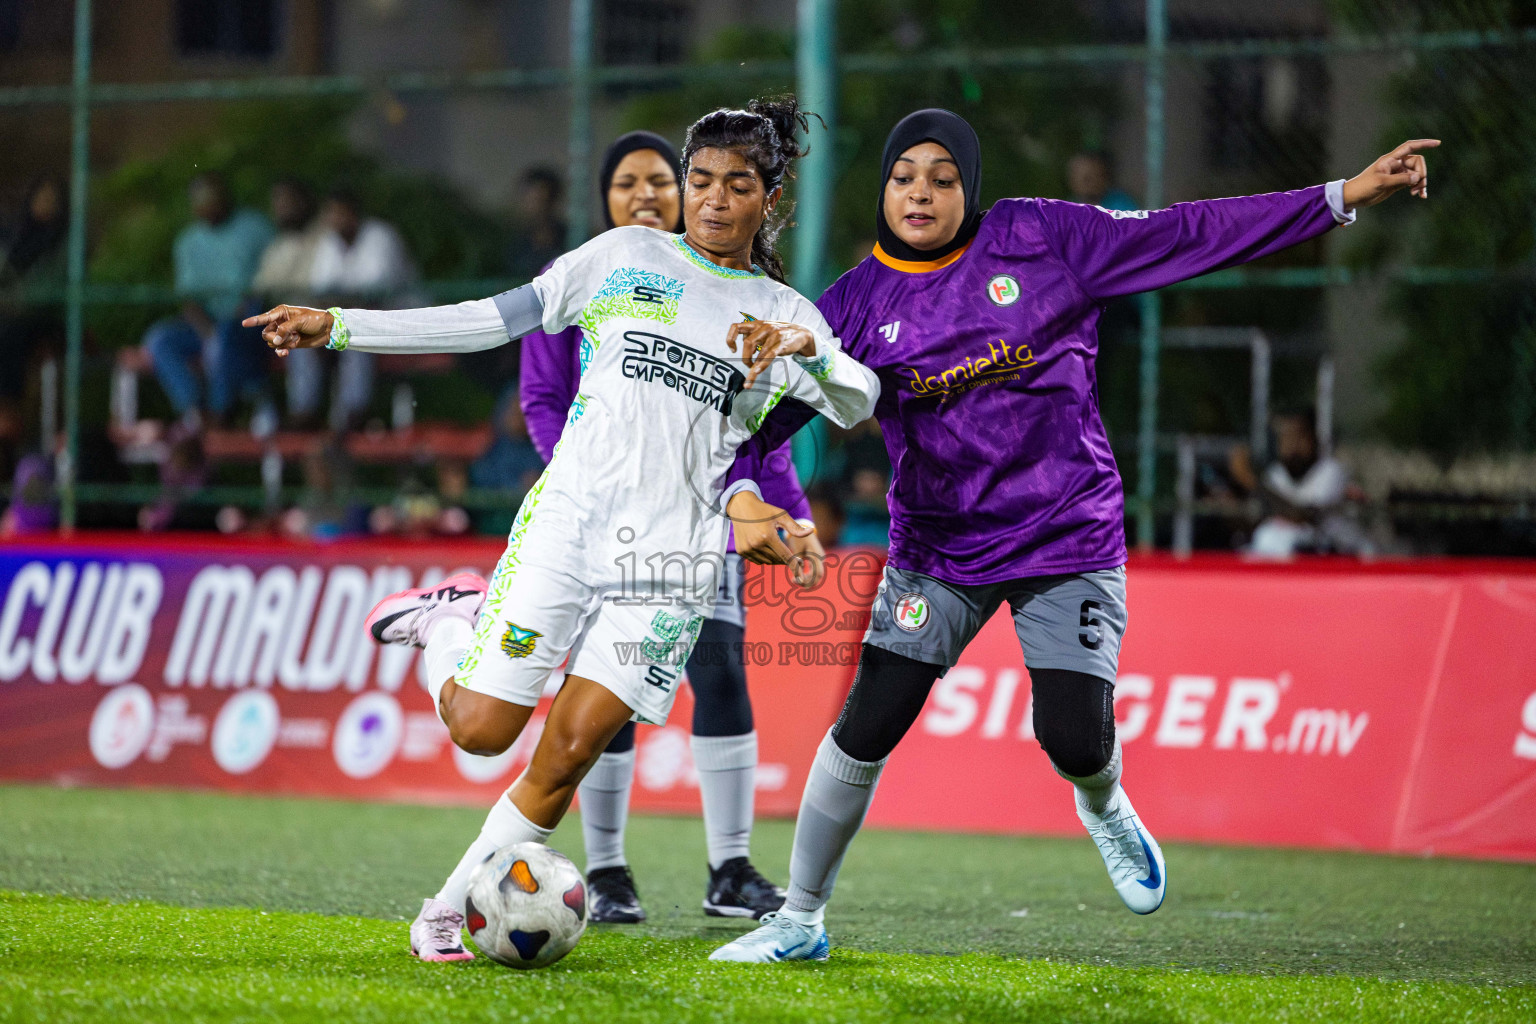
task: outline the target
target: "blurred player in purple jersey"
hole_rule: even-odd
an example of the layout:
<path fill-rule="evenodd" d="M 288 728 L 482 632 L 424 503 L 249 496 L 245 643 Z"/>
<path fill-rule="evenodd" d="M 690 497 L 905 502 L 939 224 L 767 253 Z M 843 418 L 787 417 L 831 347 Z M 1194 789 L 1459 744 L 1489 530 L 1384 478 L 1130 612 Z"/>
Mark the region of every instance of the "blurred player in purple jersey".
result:
<path fill-rule="evenodd" d="M 730 548 L 712 616 L 706 619 L 685 671 L 694 696 L 691 747 L 699 781 L 708 852 L 709 878 L 703 908 L 710 915 L 757 918 L 782 906 L 785 891 L 763 877 L 749 860 L 758 747 L 744 661 L 744 607 L 742 601 L 742 559 Z M 625 724 L 599 757 L 579 787 L 592 921 L 633 924 L 646 919 L 624 849 L 629 800 L 635 772 L 635 724 Z M 635 224 L 677 232 L 683 231 L 676 150 L 660 135 L 639 130 L 619 137 L 606 151 L 599 176 L 599 195 L 607 229 Z M 537 330 L 523 338 L 520 376 L 521 398 L 530 434 L 546 463 L 551 457 L 578 392 L 582 331 L 577 326 L 554 335 Z M 811 513 L 785 445 L 765 458 L 748 455 L 746 472 L 760 484 L 764 500 L 807 522 Z M 821 544 L 813 535 L 787 538 L 790 547 L 814 568 L 802 582 L 815 587 L 824 573 Z"/>
<path fill-rule="evenodd" d="M 1298 191 L 1179 204 L 1161 211 L 1122 211 L 1053 200 L 1007 199 L 981 211 L 979 143 L 972 127 L 954 113 L 929 108 L 899 121 L 885 143 L 875 251 L 825 292 L 818 305 L 850 354 L 878 373 L 883 389 L 876 410 L 893 466 L 890 553 L 853 685 L 840 717 L 820 747 L 801 801 L 785 908 L 710 958 L 762 962 L 828 957 L 824 910 L 848 845 L 861 826 L 884 764 L 919 713 L 932 687 L 1002 602 L 1009 604 L 1032 683 L 1035 733 L 1059 773 L 1074 785 L 1078 814 L 1100 851 L 1118 894 L 1131 910 L 1145 915 L 1160 907 L 1167 883 L 1163 856 L 1120 785 L 1122 762 L 1114 725 L 1113 690 L 1126 616 L 1123 491 L 1096 401 L 1097 320 L 1106 301 L 1265 256 L 1355 220 L 1355 208 L 1372 205 L 1404 188 L 1427 198 L 1426 139 L 1406 142 L 1355 177 Z M 780 407 L 756 443 L 770 445 L 807 418 L 795 407 Z"/>

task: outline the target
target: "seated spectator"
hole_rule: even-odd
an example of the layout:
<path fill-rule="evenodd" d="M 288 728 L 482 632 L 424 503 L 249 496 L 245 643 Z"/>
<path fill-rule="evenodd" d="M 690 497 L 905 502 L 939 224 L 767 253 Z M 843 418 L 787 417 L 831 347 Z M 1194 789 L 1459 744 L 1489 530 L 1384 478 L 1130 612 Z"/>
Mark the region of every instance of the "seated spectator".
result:
<path fill-rule="evenodd" d="M 282 532 L 291 537 L 324 541 L 367 533 L 369 509 L 351 497 L 353 483 L 352 462 L 341 445 L 321 443 L 306 453 L 303 463 L 304 487 L 298 504 L 283 515 L 280 522 Z"/>
<path fill-rule="evenodd" d="M 1127 192 L 1115 186 L 1113 161 L 1109 154 L 1096 150 L 1085 150 L 1074 154 L 1069 160 L 1067 166 L 1067 181 L 1071 201 L 1096 206 L 1110 210 L 1135 210 L 1139 208 L 1134 198 Z"/>
<path fill-rule="evenodd" d="M 314 252 L 308 289 L 316 306 L 361 306 L 387 308 L 400 302 L 417 277 L 400 232 L 383 220 L 364 216 L 360 199 L 348 189 L 337 189 L 327 199 L 320 218 L 324 229 Z M 339 354 L 300 348 L 287 357 L 289 415 L 299 425 L 317 425 L 324 392 L 324 367 L 334 361 L 337 376 L 336 393 L 329 420 L 330 429 L 343 430 L 361 421 L 372 398 L 374 355 L 350 349 Z"/>
<path fill-rule="evenodd" d="M 467 532 L 471 525 L 470 517 L 460 504 L 468 485 L 463 463 L 450 460 L 436 465 L 437 491 L 428 490 L 420 477 L 413 473 L 402 485 L 391 504 L 375 508 L 368 516 L 368 528 L 376 535 L 398 535 L 411 537 L 458 536 Z"/>
<path fill-rule="evenodd" d="M 266 304 L 308 302 L 314 257 L 324 229 L 315 216 L 315 199 L 308 187 L 298 179 L 284 178 L 273 184 L 269 194 L 269 212 L 277 233 L 263 252 L 251 289 Z"/>
<path fill-rule="evenodd" d="M 18 463 L 11 491 L 12 499 L 10 505 L 0 517 L 0 537 L 49 532 L 58 526 L 58 502 L 53 486 L 51 466 L 47 459 L 37 453 L 22 458 Z"/>
<path fill-rule="evenodd" d="M 544 469 L 544 463 L 529 435 L 525 418 L 520 404 L 518 384 L 514 381 L 503 390 L 492 419 L 494 439 L 490 447 L 470 467 L 470 482 L 477 488 L 501 490 L 522 493 L 532 486 Z"/>
<path fill-rule="evenodd" d="M 1277 456 L 1260 478 L 1255 474 L 1245 445 L 1233 450 L 1229 475 L 1238 486 L 1261 497 L 1269 512 L 1255 530 L 1246 552 L 1260 558 L 1287 558 L 1299 552 L 1370 554 L 1374 548 L 1357 523 L 1346 514 L 1347 503 L 1359 493 L 1349 485 L 1347 469 L 1335 458 L 1320 456 L 1314 414 L 1310 411 L 1278 414 L 1272 421 Z"/>
<path fill-rule="evenodd" d="M 160 532 L 175 528 L 199 527 L 197 510 L 188 508 L 184 503 L 188 497 L 202 488 L 207 478 L 207 462 L 200 435 L 195 432 L 185 432 L 174 438 L 164 459 L 159 466 L 160 490 L 153 502 L 140 508 L 137 519 L 139 527 L 143 532 Z"/>
<path fill-rule="evenodd" d="M 63 180 L 53 175 L 41 177 L 30 186 L 15 221 L 0 227 L 0 294 L 4 294 L 0 312 L 0 474 L 7 474 L 19 454 L 25 434 L 23 404 L 39 353 L 62 344 L 63 324 L 57 305 L 36 306 L 28 292 L 35 290 L 62 290 L 66 277 L 67 192 Z M 44 447 L 51 450 L 51 440 L 43 439 Z"/>
<path fill-rule="evenodd" d="M 261 309 L 248 291 L 272 232 L 269 222 L 258 212 L 236 208 L 223 177 L 211 171 L 194 179 L 189 192 L 195 221 L 180 232 L 174 244 L 175 288 L 184 301 L 179 314 L 156 322 L 144 336 L 144 351 L 183 426 L 194 431 L 201 423 L 200 410 L 205 409 L 213 424 L 226 424 L 238 400 L 254 397 L 262 391 L 267 350 L 258 330 L 242 328 L 239 321 Z"/>

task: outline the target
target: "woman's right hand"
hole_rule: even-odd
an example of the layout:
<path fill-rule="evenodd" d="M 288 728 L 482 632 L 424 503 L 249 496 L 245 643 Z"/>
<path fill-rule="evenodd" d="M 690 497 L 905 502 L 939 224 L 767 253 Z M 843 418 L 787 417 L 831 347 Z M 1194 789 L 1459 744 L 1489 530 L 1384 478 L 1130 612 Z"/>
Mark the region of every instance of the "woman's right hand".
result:
<path fill-rule="evenodd" d="M 779 532 L 792 537 L 805 537 L 815 532 L 813 527 L 805 526 L 784 510 L 763 501 L 750 491 L 741 491 L 733 496 L 727 507 L 727 513 L 732 522 L 736 552 L 748 561 L 758 564 L 788 565 L 797 557 L 785 543 Z"/>
<path fill-rule="evenodd" d="M 261 327 L 263 340 L 282 357 L 291 349 L 324 347 L 329 341 L 334 321 L 333 315 L 325 310 L 297 306 L 279 305 L 265 313 L 247 318 L 241 324 L 245 327 Z"/>

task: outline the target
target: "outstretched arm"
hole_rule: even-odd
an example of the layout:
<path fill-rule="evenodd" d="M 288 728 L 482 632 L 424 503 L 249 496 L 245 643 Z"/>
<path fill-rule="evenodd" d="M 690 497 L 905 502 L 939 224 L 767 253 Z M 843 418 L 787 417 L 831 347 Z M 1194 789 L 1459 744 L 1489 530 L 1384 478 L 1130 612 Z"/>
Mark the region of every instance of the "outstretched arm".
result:
<path fill-rule="evenodd" d="M 328 347 L 338 350 L 353 347 L 363 351 L 405 353 L 468 352 L 494 348 L 541 326 L 542 304 L 531 284 L 496 296 L 455 305 L 403 310 L 332 309 L 327 311 L 284 304 L 242 322 L 247 327 L 261 327 L 264 340 L 281 355 L 294 348 Z"/>
<path fill-rule="evenodd" d="M 1375 205 L 1405 187 L 1421 198 L 1427 197 L 1427 169 L 1422 151 L 1439 146 L 1439 140 L 1412 140 L 1387 153 L 1354 178 L 1298 191 L 1184 203 L 1156 211 L 1112 212 L 1089 206 L 1049 201 L 1038 204 L 1040 216 L 1060 258 L 1091 297 L 1098 301 L 1162 287 L 1211 271 L 1248 262 L 1320 235 L 1337 224 L 1353 222 L 1355 208 Z"/>

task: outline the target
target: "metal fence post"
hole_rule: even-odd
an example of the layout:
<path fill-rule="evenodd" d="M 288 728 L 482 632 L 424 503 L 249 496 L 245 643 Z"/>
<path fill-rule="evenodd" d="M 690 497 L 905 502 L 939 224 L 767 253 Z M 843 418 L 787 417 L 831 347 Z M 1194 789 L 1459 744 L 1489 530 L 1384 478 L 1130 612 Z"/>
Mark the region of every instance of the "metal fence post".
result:
<path fill-rule="evenodd" d="M 89 147 L 91 36 L 92 12 L 90 0 L 76 0 L 72 94 L 71 187 L 67 244 L 66 343 L 64 391 L 65 446 L 58 459 L 62 527 L 67 530 L 75 527 L 77 516 L 76 489 L 79 439 L 81 362 L 83 342 L 83 300 L 84 296 L 87 204 L 89 189 Z M 56 438 L 44 438 L 44 443 L 51 448 L 56 444 Z"/>
<path fill-rule="evenodd" d="M 803 107 L 821 116 L 827 129 L 808 133 L 809 152 L 800 164 L 795 200 L 795 257 L 791 280 L 797 291 L 814 300 L 826 285 L 827 249 L 833 186 L 835 178 L 835 139 L 837 89 L 835 0 L 798 0 L 796 66 L 798 99 Z M 794 437 L 791 448 L 796 469 L 808 482 L 814 477 L 827 431 L 819 417 Z"/>
<path fill-rule="evenodd" d="M 570 120 L 569 124 L 566 211 L 567 221 L 566 249 L 573 250 L 586 242 L 590 228 L 591 192 L 590 172 L 592 111 L 594 84 L 592 56 L 594 31 L 593 0 L 570 0 Z"/>
<path fill-rule="evenodd" d="M 1138 438 L 1137 513 L 1137 543 L 1142 550 L 1149 550 L 1153 547 L 1155 524 L 1153 504 L 1156 491 L 1158 368 L 1161 326 L 1161 304 L 1159 295 L 1154 292 L 1141 295 L 1140 412 Z M 1144 205 L 1146 209 L 1159 209 L 1163 204 L 1163 167 L 1165 143 L 1164 88 L 1167 48 L 1167 20 L 1165 0 L 1146 0 L 1147 61 L 1145 70 L 1146 174 Z"/>
<path fill-rule="evenodd" d="M 829 283 L 825 280 L 832 191 L 835 175 L 834 139 L 836 123 L 837 75 L 835 48 L 836 32 L 836 6 L 834 0 L 799 0 L 796 61 L 798 97 L 802 107 L 821 116 L 827 130 L 808 132 L 809 153 L 800 162 L 796 192 L 795 266 L 792 275 L 795 288 L 812 299 Z"/>

